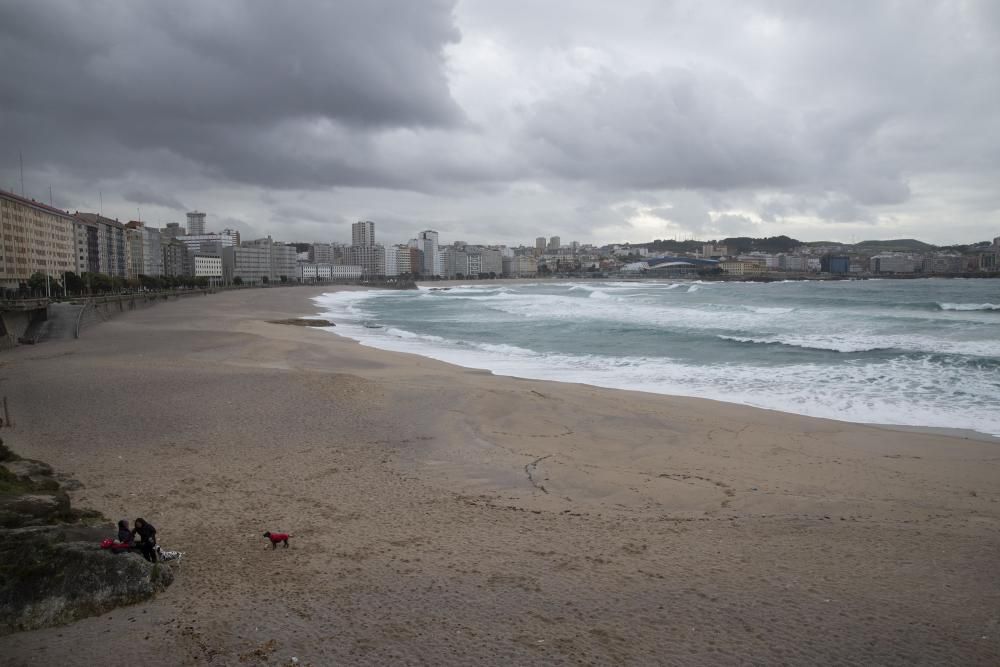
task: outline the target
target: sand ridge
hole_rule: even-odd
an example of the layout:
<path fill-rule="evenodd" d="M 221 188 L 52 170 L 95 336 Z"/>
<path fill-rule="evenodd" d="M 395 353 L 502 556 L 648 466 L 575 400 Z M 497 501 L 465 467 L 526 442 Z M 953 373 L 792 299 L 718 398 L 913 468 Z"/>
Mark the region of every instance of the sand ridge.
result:
<path fill-rule="evenodd" d="M 188 552 L 173 588 L 153 602 L 74 624 L 0 639 L 0 652 L 14 664 L 77 664 L 124 652 L 148 664 L 283 664 L 295 655 L 304 664 L 995 664 L 1000 661 L 1000 577 L 995 566 L 1000 524 L 1000 446 L 996 442 L 811 419 L 720 403 L 491 376 L 408 355 L 373 350 L 325 331 L 271 324 L 268 320 L 317 315 L 308 287 L 231 292 L 142 311 L 96 327 L 80 340 L 17 350 L 0 360 L 0 391 L 10 396 L 17 425 L 2 437 L 23 455 L 46 459 L 85 483 L 73 500 L 116 517 L 145 516 L 157 526 L 165 546 Z M 263 530 L 290 531 L 293 548 L 270 551 Z"/>

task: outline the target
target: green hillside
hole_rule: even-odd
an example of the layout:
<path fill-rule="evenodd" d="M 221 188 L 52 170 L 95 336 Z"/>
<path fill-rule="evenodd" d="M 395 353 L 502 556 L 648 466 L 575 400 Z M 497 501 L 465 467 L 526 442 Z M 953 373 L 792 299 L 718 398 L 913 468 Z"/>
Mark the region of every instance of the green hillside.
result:
<path fill-rule="evenodd" d="M 919 241 L 915 239 L 895 239 L 891 240 L 873 240 L 863 241 L 854 245 L 853 252 L 866 253 L 891 252 L 907 252 L 920 253 L 935 250 L 936 246 Z"/>

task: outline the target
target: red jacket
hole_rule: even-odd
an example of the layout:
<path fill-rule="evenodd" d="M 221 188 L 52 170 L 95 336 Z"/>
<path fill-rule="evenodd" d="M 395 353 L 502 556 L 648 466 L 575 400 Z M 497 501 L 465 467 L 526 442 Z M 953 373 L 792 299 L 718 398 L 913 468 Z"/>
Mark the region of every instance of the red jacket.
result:
<path fill-rule="evenodd" d="M 273 543 L 279 543 L 289 539 L 290 535 L 285 533 L 275 533 L 271 532 L 269 536 L 270 541 Z"/>

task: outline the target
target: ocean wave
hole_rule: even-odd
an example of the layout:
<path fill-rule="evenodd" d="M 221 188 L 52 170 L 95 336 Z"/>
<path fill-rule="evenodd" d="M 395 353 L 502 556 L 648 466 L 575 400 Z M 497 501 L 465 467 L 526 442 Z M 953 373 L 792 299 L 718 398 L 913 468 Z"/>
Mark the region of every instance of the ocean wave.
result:
<path fill-rule="evenodd" d="M 358 326 L 338 327 L 334 334 L 347 334 L 366 345 L 391 350 L 413 353 L 466 367 L 483 369 L 502 375 L 705 398 L 804 415 L 857 422 L 971 429 L 1000 436 L 1000 400 L 995 396 L 995 368 L 973 369 L 940 357 L 892 358 L 864 364 L 830 365 L 806 363 L 759 367 L 749 364 L 691 364 L 665 357 L 582 355 L 542 352 L 511 345 L 460 341 L 389 330 L 368 330 Z"/>
<path fill-rule="evenodd" d="M 765 307 L 743 306 L 745 309 L 758 314 L 787 314 L 795 311 L 796 309 L 792 307 Z"/>
<path fill-rule="evenodd" d="M 781 345 L 806 349 L 847 353 L 868 352 L 893 349 L 892 345 L 883 345 L 857 341 L 829 339 L 793 339 L 778 336 L 772 337 L 749 337 L 718 335 L 718 339 L 741 343 L 768 345 Z"/>
<path fill-rule="evenodd" d="M 1000 311 L 1000 304 L 986 303 L 977 304 L 973 303 L 938 303 L 937 305 L 941 310 L 950 311 Z"/>
<path fill-rule="evenodd" d="M 845 353 L 859 353 L 894 350 L 902 353 L 928 355 L 951 355 L 991 359 L 1000 358 L 1000 341 L 950 341 L 921 336 L 889 335 L 880 336 L 824 335 L 779 335 L 758 336 L 717 335 L 717 339 L 746 344 L 778 345 L 811 350 Z"/>

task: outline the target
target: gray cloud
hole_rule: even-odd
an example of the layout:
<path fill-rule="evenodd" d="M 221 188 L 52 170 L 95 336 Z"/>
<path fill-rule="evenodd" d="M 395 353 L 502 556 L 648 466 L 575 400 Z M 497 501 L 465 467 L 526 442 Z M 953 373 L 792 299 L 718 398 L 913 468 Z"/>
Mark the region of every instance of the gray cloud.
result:
<path fill-rule="evenodd" d="M 102 191 L 107 213 L 128 219 L 141 204 L 144 218 L 174 220 L 187 205 L 276 238 L 347 240 L 350 220 L 376 219 L 382 239 L 403 241 L 425 226 L 471 241 L 531 242 L 536 234 L 601 241 L 642 241 L 647 234 L 699 235 L 745 233 L 835 236 L 848 227 L 948 242 L 953 232 L 992 238 L 1000 226 L 1000 10 L 989 0 L 959 3 L 929 0 L 918 8 L 890 3 L 698 2 L 637 0 L 626 7 L 576 0 L 444 1 L 298 2 L 291 6 L 239 0 L 158 2 L 25 0 L 0 3 L 0 136 L 9 153 L 0 163 L 0 188 L 19 183 L 15 151 L 25 152 L 27 194 L 46 201 L 48 185 L 68 208 L 96 209 Z"/>
<path fill-rule="evenodd" d="M 141 204 L 150 204 L 180 211 L 187 209 L 179 200 L 167 193 L 154 192 L 137 189 L 132 189 L 123 193 L 122 196 L 125 201 Z"/>

